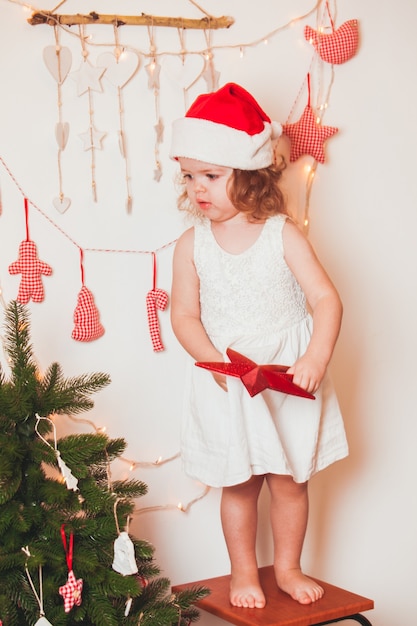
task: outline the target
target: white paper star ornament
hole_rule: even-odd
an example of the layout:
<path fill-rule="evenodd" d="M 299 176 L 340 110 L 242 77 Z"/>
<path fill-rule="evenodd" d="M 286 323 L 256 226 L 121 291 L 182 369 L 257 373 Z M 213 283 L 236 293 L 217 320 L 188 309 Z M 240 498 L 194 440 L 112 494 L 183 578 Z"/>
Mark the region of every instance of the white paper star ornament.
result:
<path fill-rule="evenodd" d="M 99 131 L 93 126 L 83 133 L 79 134 L 79 138 L 80 137 L 84 143 L 84 150 L 86 151 L 94 149 L 102 150 L 102 144 L 103 140 L 107 133 L 105 132 Z"/>
<path fill-rule="evenodd" d="M 101 83 L 101 78 L 106 70 L 104 67 L 94 67 L 87 59 L 81 63 L 80 67 L 77 71 L 71 72 L 70 77 L 77 82 L 77 93 L 79 97 L 88 91 L 88 89 L 99 92 L 103 91 Z"/>

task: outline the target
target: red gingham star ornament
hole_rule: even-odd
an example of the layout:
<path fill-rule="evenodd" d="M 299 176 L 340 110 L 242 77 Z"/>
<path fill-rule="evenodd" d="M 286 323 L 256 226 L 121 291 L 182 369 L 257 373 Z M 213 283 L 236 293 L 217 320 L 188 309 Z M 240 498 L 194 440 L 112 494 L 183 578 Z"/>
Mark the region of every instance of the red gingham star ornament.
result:
<path fill-rule="evenodd" d="M 74 605 L 81 606 L 82 598 L 83 579 L 76 579 L 73 570 L 73 552 L 74 536 L 72 532 L 70 533 L 69 546 L 67 546 L 67 541 L 65 531 L 65 527 L 64 523 L 61 527 L 61 535 L 62 541 L 66 555 L 66 560 L 69 572 L 68 575 L 67 583 L 59 588 L 59 594 L 63 597 L 64 603 L 64 609 L 65 613 L 70 612 Z"/>
<path fill-rule="evenodd" d="M 80 606 L 82 601 L 82 596 L 81 596 L 83 585 L 83 580 L 81 579 L 76 580 L 73 570 L 69 570 L 67 583 L 59 588 L 59 594 L 63 597 L 64 601 L 64 609 L 65 613 L 70 612 L 74 605 Z"/>
<path fill-rule="evenodd" d="M 309 155 L 313 156 L 315 160 L 321 163 L 325 162 L 324 142 L 339 131 L 337 127 L 325 126 L 317 122 L 313 111 L 310 105 L 310 95 L 306 106 L 302 115 L 298 121 L 292 124 L 283 124 L 283 134 L 287 135 L 291 141 L 290 156 L 290 161 L 294 162 L 303 155 Z"/>

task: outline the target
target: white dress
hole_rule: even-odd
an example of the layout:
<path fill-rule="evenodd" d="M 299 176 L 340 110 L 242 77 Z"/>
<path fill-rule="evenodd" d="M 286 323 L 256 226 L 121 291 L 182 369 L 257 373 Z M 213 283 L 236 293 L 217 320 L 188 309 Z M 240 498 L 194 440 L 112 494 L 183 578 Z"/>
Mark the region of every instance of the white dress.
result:
<path fill-rule="evenodd" d="M 210 371 L 197 367 L 190 357 L 188 361 L 181 440 L 181 452 L 184 470 L 191 477 L 213 487 L 229 486 L 245 482 L 253 475 L 269 473 L 291 475 L 296 482 L 304 482 L 321 469 L 347 455 L 348 449 L 343 422 L 336 396 L 328 376 L 323 381 L 313 400 L 268 390 L 251 397 L 239 378 L 227 376 L 228 392 L 224 391 L 214 380 Z M 312 320 L 306 308 L 305 295 L 284 260 L 282 232 L 286 217 L 280 214 L 267 220 L 256 242 L 244 252 L 236 255 L 225 252 L 214 238 L 209 219 L 195 225 L 194 261 L 200 282 L 200 301 L 202 322 L 213 344 L 225 355 L 228 346 L 260 364 L 274 363 L 291 366 L 305 351 L 311 336 Z"/>

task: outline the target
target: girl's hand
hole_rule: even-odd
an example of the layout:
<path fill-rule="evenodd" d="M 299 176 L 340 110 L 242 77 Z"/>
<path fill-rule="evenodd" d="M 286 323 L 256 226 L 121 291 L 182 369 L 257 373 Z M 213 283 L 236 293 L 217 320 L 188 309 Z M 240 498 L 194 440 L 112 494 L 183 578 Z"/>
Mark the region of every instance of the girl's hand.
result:
<path fill-rule="evenodd" d="M 227 384 L 227 379 L 225 375 L 216 372 L 212 372 L 213 377 L 216 383 L 226 392 L 228 391 Z"/>
<path fill-rule="evenodd" d="M 319 387 L 322 381 L 326 371 L 326 366 L 315 359 L 305 354 L 296 361 L 287 371 L 288 374 L 292 374 L 294 383 L 310 393 L 315 393 Z"/>

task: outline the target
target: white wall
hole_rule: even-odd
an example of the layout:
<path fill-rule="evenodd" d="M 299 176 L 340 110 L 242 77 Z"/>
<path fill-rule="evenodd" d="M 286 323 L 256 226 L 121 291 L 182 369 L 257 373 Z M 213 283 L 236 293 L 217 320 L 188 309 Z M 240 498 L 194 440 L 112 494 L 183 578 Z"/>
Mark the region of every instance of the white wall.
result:
<path fill-rule="evenodd" d="M 399 10 L 386 0 L 337 1 L 336 27 L 352 17 L 360 22 L 361 44 L 357 56 L 336 68 L 325 123 L 341 129 L 326 145 L 327 163 L 318 167 L 311 198 L 311 239 L 340 291 L 345 307 L 344 324 L 332 366 L 350 441 L 351 457 L 311 480 L 311 517 L 304 557 L 305 569 L 318 577 L 374 599 L 377 607 L 368 615 L 375 626 L 415 626 L 417 508 L 415 494 L 417 420 L 415 406 L 415 374 L 417 295 L 415 233 L 417 229 L 415 162 L 417 88 L 413 71 L 417 50 L 414 26 L 417 16 L 416 4 L 403 2 Z M 30 199 L 30 236 L 38 244 L 39 256 L 53 266 L 53 276 L 44 279 L 46 298 L 42 304 L 30 304 L 34 343 L 41 367 L 58 360 L 67 375 L 103 370 L 112 376 L 112 385 L 97 396 L 95 409 L 85 417 L 107 427 L 109 435 L 127 438 L 127 458 L 146 462 L 178 452 L 183 354 L 170 330 L 168 311 L 159 314 L 166 351 L 156 354 L 152 351 L 147 327 L 145 297 L 152 284 L 151 252 L 174 240 L 185 227 L 175 207 L 174 164 L 167 159 L 171 121 L 185 112 L 182 92 L 173 76 L 178 57 L 170 58 L 161 76 L 160 107 L 166 130 L 160 153 L 164 174 L 159 184 L 153 180 L 155 107 L 143 66 L 123 94 L 134 203 L 132 214 L 126 214 L 123 164 L 117 144 L 118 110 L 115 90 L 103 81 L 105 93 L 94 93 L 95 126 L 108 134 L 96 156 L 98 203 L 93 203 L 90 184 L 90 151 L 85 152 L 78 135 L 88 127 L 87 96 L 76 97 L 75 83 L 68 77 L 62 88 L 63 119 L 71 124 L 70 140 L 62 156 L 64 193 L 71 198 L 71 208 L 61 216 L 51 204 L 59 190 L 54 126 L 57 119 L 57 89 L 43 62 L 42 50 L 54 43 L 52 27 L 27 25 L 23 8 L 6 0 L 0 0 L 0 154 L 10 171 L 0 164 L 0 180 L 3 208 L 0 224 L 0 280 L 5 301 L 16 297 L 19 277 L 10 277 L 6 268 L 17 256 L 18 244 L 25 238 L 23 193 Z M 218 517 L 219 492 L 213 491 L 184 514 L 172 507 L 136 516 L 131 531 L 155 544 L 157 563 L 174 584 L 228 573 L 228 562 Z M 313 51 L 301 35 L 304 23 L 315 24 L 316 13 L 239 56 L 239 49 L 222 49 L 215 52 L 215 66 L 221 73 L 221 83 L 235 81 L 252 91 L 272 117 L 285 123 L 309 69 Z M 252 42 L 313 7 L 313 0 L 261 0 L 255 5 L 234 0 L 213 0 L 207 4 L 214 15 L 234 15 L 236 22 L 229 30 L 214 33 L 213 44 L 224 45 Z M 134 475 L 149 484 L 149 493 L 137 507 L 185 504 L 201 493 L 202 486 L 184 476 L 178 459 L 160 467 L 135 469 Z M 85 252 L 86 285 L 93 291 L 107 333 L 95 343 L 78 343 L 71 339 L 72 316 L 81 284 L 78 247 L 134 252 Z M 129 0 L 94 3 L 74 0 L 60 10 L 69 13 L 96 11 L 133 15 L 138 9 Z M 198 9 L 185 1 L 141 2 L 140 12 L 199 17 Z M 147 52 L 149 45 L 146 28 L 124 26 L 119 35 L 121 42 Z M 172 245 L 158 252 L 158 286 L 169 291 Z M 156 41 L 159 51 L 180 51 L 177 31 L 157 28 Z M 60 42 L 72 50 L 74 71 L 82 63 L 76 26 Z M 112 27 L 87 28 L 96 43 L 113 41 Z M 271 563 L 270 538 L 264 529 L 259 544 L 261 564 Z M 186 47 L 190 50 L 205 49 L 203 33 L 186 32 Z M 290 169 L 298 182 L 303 179 L 306 159 Z M 225 623 L 204 613 L 201 623 L 206 626 Z M 303 90 L 292 120 L 296 120 L 307 100 Z M 202 79 L 190 93 L 188 103 L 206 86 Z M 92 63 L 105 48 L 89 47 Z M 267 524 L 265 493 L 261 513 L 262 528 Z M 128 464 L 115 467 L 115 475 L 127 475 Z M 44 0 L 36 8 L 52 9 L 56 2 Z M 72 422 L 63 420 L 62 433 L 74 429 Z M 317 81 L 319 65 L 312 64 L 312 79 Z M 197 57 L 187 57 L 187 63 L 198 63 Z"/>

